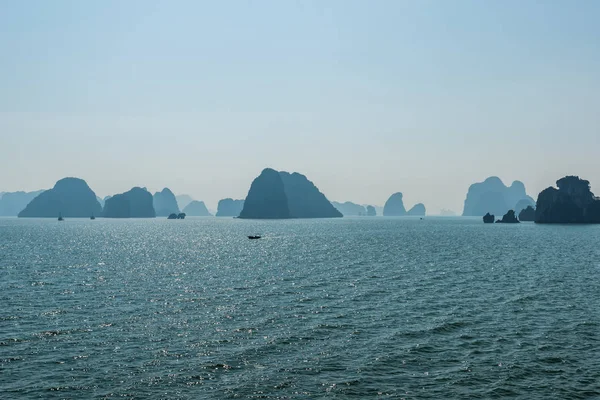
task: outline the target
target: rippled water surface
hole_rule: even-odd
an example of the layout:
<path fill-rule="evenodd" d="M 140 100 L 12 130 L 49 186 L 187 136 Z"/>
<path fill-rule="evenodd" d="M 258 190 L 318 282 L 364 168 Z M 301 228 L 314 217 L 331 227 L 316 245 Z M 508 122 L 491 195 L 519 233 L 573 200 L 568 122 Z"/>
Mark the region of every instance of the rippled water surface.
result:
<path fill-rule="evenodd" d="M 48 220 L 0 218 L 0 398 L 98 398 L 199 399 L 268 398 L 394 398 L 551 399 L 600 398 L 600 226 L 485 225 L 478 219 L 442 218 L 410 219 L 364 218 L 329 220 L 255 221 L 191 217 L 183 221 L 153 220 Z M 247 240 L 246 234 L 264 234 L 261 240 Z"/>

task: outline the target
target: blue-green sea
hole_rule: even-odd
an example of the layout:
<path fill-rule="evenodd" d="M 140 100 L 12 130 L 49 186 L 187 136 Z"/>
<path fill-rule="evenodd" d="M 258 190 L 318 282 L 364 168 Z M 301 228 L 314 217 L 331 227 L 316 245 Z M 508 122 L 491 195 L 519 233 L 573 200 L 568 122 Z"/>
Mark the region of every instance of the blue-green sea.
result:
<path fill-rule="evenodd" d="M 356 399 L 379 398 L 416 399 L 600 399 L 600 226 L 537 225 L 532 223 L 484 225 L 479 218 L 424 218 L 352 218 L 319 220 L 251 221 L 228 218 L 189 218 L 181 220 L 28 219 L 0 218 L 0 399 L 90 399 L 113 398 L 164 399 Z M 247 240 L 253 233 L 264 236 L 259 240 Z"/>

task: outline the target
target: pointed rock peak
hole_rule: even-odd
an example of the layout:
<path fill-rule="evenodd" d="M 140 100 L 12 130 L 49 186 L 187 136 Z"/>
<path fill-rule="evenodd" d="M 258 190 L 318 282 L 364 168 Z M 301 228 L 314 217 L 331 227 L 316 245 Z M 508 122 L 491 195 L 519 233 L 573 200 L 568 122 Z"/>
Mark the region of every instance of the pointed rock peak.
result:
<path fill-rule="evenodd" d="M 56 217 L 60 212 L 65 217 L 88 217 L 93 214 L 99 214 L 102 208 L 94 193 L 83 179 L 69 177 L 57 181 L 53 188 L 40 194 L 34 198 L 26 206 L 18 215 L 20 217 Z"/>
<path fill-rule="evenodd" d="M 503 182 L 499 177 L 495 176 L 491 176 L 487 178 L 486 178 L 484 182 L 489 183 L 499 183 L 503 185 L 505 184 Z"/>
<path fill-rule="evenodd" d="M 271 219 L 292 218 L 320 218 L 341 217 L 342 215 L 327 199 L 318 189 L 318 188 L 303 175 L 298 173 L 279 172 L 267 167 L 252 183 L 239 218 Z"/>
<path fill-rule="evenodd" d="M 383 215 L 386 216 L 401 216 L 406 215 L 406 210 L 403 203 L 403 195 L 401 192 L 397 192 L 392 194 L 386 202 L 384 206 Z"/>
<path fill-rule="evenodd" d="M 53 188 L 54 189 L 63 189 L 82 188 L 86 188 L 90 189 L 86 181 L 82 179 L 73 177 L 67 177 L 57 181 Z"/>

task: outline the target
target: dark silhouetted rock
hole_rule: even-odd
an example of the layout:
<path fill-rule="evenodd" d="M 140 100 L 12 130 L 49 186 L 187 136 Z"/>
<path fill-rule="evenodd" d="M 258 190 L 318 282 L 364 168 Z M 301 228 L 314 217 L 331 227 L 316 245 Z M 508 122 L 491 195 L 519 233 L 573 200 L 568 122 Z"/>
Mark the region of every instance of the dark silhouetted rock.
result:
<path fill-rule="evenodd" d="M 243 210 L 240 214 L 239 218 L 270 219 L 295 218 L 323 218 L 342 217 L 341 213 L 333 206 L 314 184 L 303 175 L 298 173 L 279 172 L 266 167 L 252 183 L 244 204 Z"/>
<path fill-rule="evenodd" d="M 238 217 L 240 214 L 244 206 L 244 200 L 235 200 L 230 198 L 226 198 L 219 201 L 217 210 L 216 217 Z"/>
<path fill-rule="evenodd" d="M 167 219 L 172 220 L 174 220 L 178 218 L 178 214 L 174 213 L 172 213 L 168 215 Z"/>
<path fill-rule="evenodd" d="M 377 215 L 376 208 L 374 206 L 368 205 L 366 208 L 367 216 L 375 217 Z"/>
<path fill-rule="evenodd" d="M 495 217 L 495 216 L 489 213 L 486 213 L 483 217 L 483 222 L 486 223 L 494 223 Z"/>
<path fill-rule="evenodd" d="M 530 222 L 535 220 L 535 209 L 531 206 L 527 206 L 527 207 L 519 212 L 518 217 L 520 221 L 526 221 Z"/>
<path fill-rule="evenodd" d="M 245 201 L 244 206 L 239 216 L 241 218 L 268 219 L 276 219 L 291 218 L 288 202 L 282 178 L 278 171 L 268 168 L 262 171 L 261 173 L 252 183 Z"/>
<path fill-rule="evenodd" d="M 526 199 L 522 199 L 517 202 L 514 208 L 514 210 L 517 215 L 521 213 L 520 212 L 528 207 L 536 208 L 535 207 L 535 202 L 533 199 L 529 198 L 524 198 Z"/>
<path fill-rule="evenodd" d="M 418 203 L 410 209 L 407 213 L 407 215 L 412 216 L 425 216 L 426 212 L 426 209 L 423 203 Z"/>
<path fill-rule="evenodd" d="M 194 199 L 190 196 L 186 194 L 181 194 L 183 195 L 177 195 L 176 198 L 177 203 L 180 210 L 182 210 L 186 208 Z"/>
<path fill-rule="evenodd" d="M 406 211 L 403 202 L 403 195 L 400 191 L 391 195 L 389 199 L 385 203 L 383 211 L 383 216 L 402 216 L 406 215 Z"/>
<path fill-rule="evenodd" d="M 566 176 L 556 182 L 558 189 L 550 187 L 542 191 L 538 196 L 536 207 L 535 222 L 540 223 L 600 223 L 600 200 L 594 196 L 590 189 L 589 181 L 581 179 L 576 176 Z"/>
<path fill-rule="evenodd" d="M 186 213 L 182 213 L 184 212 L 180 213 L 177 215 L 177 219 L 185 219 L 186 215 Z"/>
<path fill-rule="evenodd" d="M 329 201 L 323 193 L 305 176 L 296 172 L 290 173 L 281 170 L 280 175 L 284 184 L 285 193 L 288 200 L 288 204 L 291 218 L 338 218 L 343 216 Z"/>
<path fill-rule="evenodd" d="M 464 205 L 463 216 L 482 216 L 487 212 L 502 215 L 511 209 L 515 209 L 517 204 L 522 200 L 528 200 L 527 205 L 534 204 L 533 199 L 526 194 L 525 188 L 523 183 L 519 181 L 514 181 L 510 187 L 505 186 L 503 182 L 497 177 L 489 177 L 484 182 L 476 183 L 470 186 Z"/>
<path fill-rule="evenodd" d="M 153 204 L 153 196 L 145 189 L 139 187 L 135 187 L 127 192 L 113 196 L 106 200 L 103 212 L 103 216 L 106 218 L 153 218 L 156 216 Z"/>
<path fill-rule="evenodd" d="M 57 217 L 60 212 L 64 218 L 70 217 L 72 218 L 83 217 L 88 218 L 92 215 L 98 215 L 102 213 L 102 208 L 96 197 L 95 193 L 91 190 L 85 181 L 81 179 L 68 177 L 59 180 L 52 189 L 43 192 L 34 198 L 17 216 L 22 217 Z"/>
<path fill-rule="evenodd" d="M 332 204 L 335 208 L 345 216 L 363 216 L 367 214 L 367 211 L 364 206 L 347 201 L 343 203 L 340 203 L 333 200 Z"/>
<path fill-rule="evenodd" d="M 502 218 L 502 219 L 495 222 L 499 223 L 519 223 L 519 221 L 516 216 L 514 210 L 509 210 Z"/>
<path fill-rule="evenodd" d="M 193 216 L 211 216 L 211 215 L 208 210 L 203 201 L 198 201 L 194 200 L 188 204 L 183 210 L 183 211 L 186 215 Z"/>
<path fill-rule="evenodd" d="M 153 197 L 153 205 L 157 216 L 168 216 L 172 213 L 178 214 L 180 211 L 175 197 L 171 190 L 167 188 L 165 188 L 160 192 L 155 193 Z"/>
<path fill-rule="evenodd" d="M 44 190 L 39 190 L 41 191 L 27 192 L 20 191 L 16 192 L 4 192 L 0 199 L 0 216 L 16 216 L 36 197 L 40 194 L 44 192 Z"/>

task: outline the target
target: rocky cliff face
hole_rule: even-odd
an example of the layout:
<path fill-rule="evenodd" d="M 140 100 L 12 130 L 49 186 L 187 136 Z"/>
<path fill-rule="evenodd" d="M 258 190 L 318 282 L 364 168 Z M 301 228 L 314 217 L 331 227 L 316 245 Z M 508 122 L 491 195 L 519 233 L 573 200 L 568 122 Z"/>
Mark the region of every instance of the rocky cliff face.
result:
<path fill-rule="evenodd" d="M 561 179 L 556 182 L 558 189 L 550 187 L 542 191 L 538 196 L 535 215 L 535 222 L 540 223 L 600 223 L 600 199 L 597 199 L 590 190 L 589 181 L 581 179 L 576 176 L 568 176 Z"/>
<path fill-rule="evenodd" d="M 95 194 L 83 179 L 68 177 L 58 181 L 52 189 L 45 191 L 34 198 L 18 215 L 20 217 L 49 217 L 54 218 L 58 217 L 59 213 L 64 217 L 83 217 L 88 218 L 92 215 L 101 215 L 102 209 L 100 204 L 97 200 Z"/>
<path fill-rule="evenodd" d="M 520 221 L 523 221 L 530 222 L 535 220 L 535 209 L 531 206 L 527 206 L 527 207 L 519 212 L 518 217 Z"/>
<path fill-rule="evenodd" d="M 535 206 L 535 201 L 533 201 L 533 199 L 526 198 L 521 200 L 516 203 L 514 210 L 517 215 L 521 213 L 520 212 L 528 207 L 530 207 L 534 208 Z"/>
<path fill-rule="evenodd" d="M 147 190 L 137 187 L 135 187 L 127 192 L 115 195 L 106 200 L 103 212 L 103 216 L 106 218 L 154 218 L 156 215 L 153 205 L 153 197 Z"/>
<path fill-rule="evenodd" d="M 367 216 L 374 217 L 377 215 L 375 206 L 369 205 L 366 208 Z"/>
<path fill-rule="evenodd" d="M 482 216 L 488 212 L 499 215 L 503 215 L 510 209 L 515 209 L 517 204 L 522 200 L 526 200 L 528 205 L 534 203 L 532 198 L 527 196 L 524 184 L 519 181 L 514 181 L 509 188 L 497 177 L 489 177 L 484 182 L 476 183 L 470 186 L 464 205 L 463 216 Z"/>
<path fill-rule="evenodd" d="M 20 191 L 16 192 L 5 192 L 0 198 L 0 216 L 16 216 L 36 197 L 44 191 L 40 190 L 41 191 L 27 192 Z"/>
<path fill-rule="evenodd" d="M 402 216 L 406 215 L 406 210 L 403 203 L 403 195 L 400 191 L 396 193 L 392 194 L 386 202 L 384 206 L 383 212 L 383 216 Z"/>
<path fill-rule="evenodd" d="M 347 201 L 343 203 L 333 201 L 332 204 L 335 208 L 345 216 L 363 216 L 367 215 L 367 211 L 364 206 Z"/>
<path fill-rule="evenodd" d="M 240 214 L 244 206 L 244 200 L 235 200 L 230 198 L 226 198 L 219 201 L 217 210 L 216 217 L 238 217 Z"/>
<path fill-rule="evenodd" d="M 171 190 L 167 188 L 165 188 L 160 192 L 155 193 L 153 197 L 153 206 L 157 216 L 168 216 L 173 213 L 178 214 L 180 213 L 179 207 L 175 196 Z"/>
<path fill-rule="evenodd" d="M 495 221 L 495 216 L 489 213 L 486 213 L 483 217 L 483 222 L 486 223 L 494 223 Z"/>
<path fill-rule="evenodd" d="M 272 169 L 266 168 L 261 173 L 252 183 L 245 201 L 244 206 L 239 216 L 240 218 L 259 219 L 278 219 L 291 218 L 289 206 L 282 178 L 278 172 Z"/>
<path fill-rule="evenodd" d="M 502 218 L 502 219 L 495 222 L 499 223 L 519 223 L 519 221 L 516 216 L 514 210 L 509 210 Z"/>
<path fill-rule="evenodd" d="M 410 209 L 407 213 L 407 215 L 412 216 L 425 216 L 426 212 L 426 209 L 423 203 L 418 203 Z"/>
<path fill-rule="evenodd" d="M 341 217 L 342 215 L 327 199 L 312 182 L 303 175 L 296 173 L 280 172 L 267 168 L 254 180 L 245 201 L 243 209 L 239 218 L 273 219 L 290 218 L 322 218 Z"/>
<path fill-rule="evenodd" d="M 188 216 L 212 216 L 208 210 L 206 206 L 203 201 L 199 201 L 193 200 L 181 211 Z"/>

